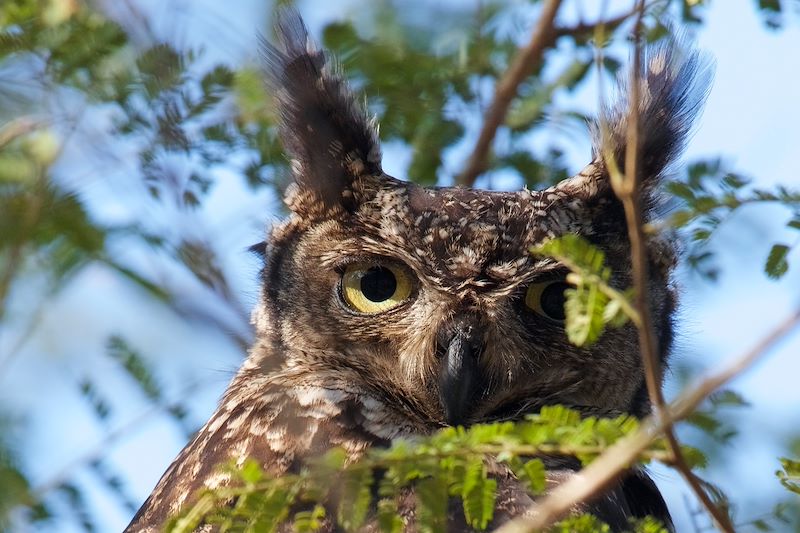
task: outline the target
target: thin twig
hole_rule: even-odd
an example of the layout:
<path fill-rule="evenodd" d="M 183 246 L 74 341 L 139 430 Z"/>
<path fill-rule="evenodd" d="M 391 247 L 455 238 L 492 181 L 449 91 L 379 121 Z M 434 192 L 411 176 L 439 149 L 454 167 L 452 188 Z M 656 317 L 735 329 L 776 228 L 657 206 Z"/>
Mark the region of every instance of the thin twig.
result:
<path fill-rule="evenodd" d="M 597 28 L 603 28 L 603 30 L 613 30 L 625 22 L 631 17 L 637 13 L 636 9 L 633 9 L 611 18 L 590 23 L 581 23 L 571 26 L 557 26 L 554 31 L 556 38 L 564 36 L 580 36 L 593 34 Z"/>
<path fill-rule="evenodd" d="M 525 533 L 543 530 L 570 512 L 577 503 L 588 499 L 605 489 L 635 462 L 641 453 L 672 424 L 689 416 L 709 395 L 748 368 L 778 342 L 800 324 L 800 309 L 797 309 L 752 348 L 726 365 L 722 370 L 708 376 L 695 385 L 686 389 L 674 402 L 666 405 L 660 416 L 651 416 L 644 420 L 639 430 L 629 437 L 615 444 L 588 466 L 557 487 L 547 496 L 529 508 L 523 516 L 510 521 L 497 529 L 495 533 Z"/>
<path fill-rule="evenodd" d="M 661 390 L 657 340 L 653 332 L 652 320 L 649 303 L 648 266 L 646 244 L 641 207 L 640 184 L 639 116 L 641 57 L 641 32 L 644 2 L 639 0 L 637 17 L 634 32 L 635 40 L 630 89 L 625 156 L 625 173 L 623 179 L 611 179 L 614 191 L 623 204 L 629 236 L 631 251 L 633 285 L 636 291 L 635 304 L 642 324 L 638 327 L 640 348 L 642 354 L 647 388 L 650 398 L 657 408 L 664 404 Z"/>
<path fill-rule="evenodd" d="M 489 149 L 499 127 L 504 120 L 510 103 L 517 93 L 518 86 L 534 67 L 540 63 L 544 52 L 557 38 L 554 25 L 555 16 L 561 4 L 561 0 L 547 0 L 543 8 L 528 44 L 518 51 L 509 68 L 498 82 L 495 91 L 494 99 L 486 112 L 478 139 L 465 168 L 456 178 L 456 185 L 471 186 L 479 175 L 486 169 Z"/>
<path fill-rule="evenodd" d="M 0 127 L 0 148 L 2 148 L 14 140 L 18 138 L 34 131 L 42 125 L 42 121 L 28 117 L 20 117 L 12 120 Z"/>
<path fill-rule="evenodd" d="M 634 55 L 631 75 L 629 108 L 626 137 L 625 172 L 623 179 L 611 179 L 612 185 L 624 208 L 631 249 L 631 263 L 633 282 L 636 294 L 635 304 L 640 318 L 638 326 L 639 342 L 648 394 L 657 416 L 663 411 L 665 405 L 661 384 L 661 367 L 657 337 L 654 332 L 650 308 L 648 258 L 641 203 L 640 149 L 639 142 L 639 105 L 641 89 L 641 37 L 644 12 L 644 0 L 638 0 L 636 22 L 634 30 Z M 711 516 L 718 528 L 726 533 L 733 533 L 734 529 L 727 514 L 712 501 L 689 466 L 684 456 L 671 424 L 667 424 L 664 433 L 674 457 L 673 464 Z"/>
<path fill-rule="evenodd" d="M 498 129 L 505 119 L 510 103 L 517 93 L 518 86 L 541 60 L 545 50 L 553 45 L 560 37 L 589 35 L 600 27 L 613 30 L 635 14 L 635 10 L 628 11 L 607 20 L 590 23 L 581 23 L 571 26 L 555 26 L 553 22 L 562 0 L 550 0 L 544 7 L 528 44 L 518 52 L 511 65 L 496 85 L 494 98 L 485 115 L 479 136 L 465 167 L 455 180 L 457 185 L 469 187 L 473 185 L 478 176 L 486 170 L 489 150 Z"/>
<path fill-rule="evenodd" d="M 673 465 L 679 472 L 710 515 L 717 528 L 727 533 L 733 533 L 735 529 L 725 511 L 716 505 L 702 486 L 698 477 L 694 473 L 688 464 L 683 454 L 676 436 L 672 425 L 668 425 L 665 431 L 665 435 L 673 455 Z"/>

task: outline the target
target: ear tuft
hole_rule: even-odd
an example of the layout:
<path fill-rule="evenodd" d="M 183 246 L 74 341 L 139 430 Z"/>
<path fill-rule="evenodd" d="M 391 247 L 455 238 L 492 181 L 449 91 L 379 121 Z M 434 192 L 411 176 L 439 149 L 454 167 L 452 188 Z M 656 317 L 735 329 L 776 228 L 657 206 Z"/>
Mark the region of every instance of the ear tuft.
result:
<path fill-rule="evenodd" d="M 302 17 L 293 9 L 285 9 L 279 12 L 276 25 L 278 47 L 263 41 L 262 46 L 268 87 L 275 95 L 280 118 L 279 131 L 285 150 L 292 160 L 292 173 L 301 193 L 308 192 L 326 208 L 346 205 L 353 180 L 361 174 L 377 175 L 381 173 L 381 153 L 375 125 L 351 92 L 342 75 L 310 38 Z"/>
<path fill-rule="evenodd" d="M 685 145 L 695 119 L 701 109 L 710 88 L 712 62 L 692 48 L 681 44 L 678 39 L 672 38 L 665 43 L 644 48 L 645 66 L 640 76 L 640 99 L 638 104 L 639 144 L 639 172 L 645 219 L 649 219 L 660 198 L 659 186 L 671 163 L 679 156 Z M 610 154 L 620 172 L 624 172 L 630 109 L 630 82 L 621 76 L 618 89 L 620 97 L 614 105 L 606 107 L 592 126 L 594 159 L 580 173 L 557 184 L 549 190 L 559 193 L 567 198 L 578 198 L 592 203 L 613 197 L 607 160 Z"/>
<path fill-rule="evenodd" d="M 712 75 L 712 62 L 697 51 L 681 43 L 679 39 L 673 38 L 664 43 L 644 48 L 644 71 L 640 76 L 640 100 L 638 106 L 640 165 L 639 172 L 645 191 L 657 185 L 668 167 L 683 150 L 695 119 L 699 113 L 709 92 Z M 630 84 L 626 75 L 619 83 L 620 98 L 615 105 L 605 108 L 592 128 L 595 159 L 599 160 L 612 153 L 620 171 L 624 171 L 624 165 L 630 108 Z"/>

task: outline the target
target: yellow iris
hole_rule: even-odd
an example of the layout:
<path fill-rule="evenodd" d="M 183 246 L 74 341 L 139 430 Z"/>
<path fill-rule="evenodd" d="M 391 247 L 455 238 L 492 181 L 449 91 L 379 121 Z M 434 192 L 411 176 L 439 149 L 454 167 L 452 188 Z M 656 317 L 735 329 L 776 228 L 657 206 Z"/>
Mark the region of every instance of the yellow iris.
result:
<path fill-rule="evenodd" d="M 402 268 L 389 264 L 376 265 L 354 264 L 347 267 L 342 278 L 342 293 L 347 304 L 358 312 L 371 314 L 387 311 L 399 305 L 409 297 L 412 289 L 412 282 L 410 277 Z"/>
<path fill-rule="evenodd" d="M 565 312 L 564 308 L 565 300 L 565 290 L 569 289 L 570 285 L 561 280 L 552 280 L 539 283 L 533 283 L 528 287 L 525 297 L 525 303 L 527 307 L 541 315 L 556 321 L 563 321 L 565 318 Z"/>

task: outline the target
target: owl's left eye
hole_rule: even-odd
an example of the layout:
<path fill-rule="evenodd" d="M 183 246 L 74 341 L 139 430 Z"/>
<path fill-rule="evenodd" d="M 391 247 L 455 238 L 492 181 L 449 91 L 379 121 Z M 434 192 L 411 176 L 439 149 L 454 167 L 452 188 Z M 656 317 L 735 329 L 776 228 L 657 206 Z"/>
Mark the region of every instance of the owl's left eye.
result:
<path fill-rule="evenodd" d="M 533 283 L 528 287 L 525 297 L 525 305 L 535 312 L 552 320 L 560 322 L 564 321 L 566 317 L 564 308 L 566 299 L 565 291 L 571 287 L 569 284 L 561 280 L 552 280 L 547 282 Z"/>
<path fill-rule="evenodd" d="M 359 312 L 372 314 L 387 311 L 401 304 L 410 296 L 412 288 L 412 282 L 409 274 L 399 267 L 390 264 L 382 265 L 375 265 L 353 264 L 346 268 L 342 278 L 342 295 L 345 301 L 350 307 Z"/>

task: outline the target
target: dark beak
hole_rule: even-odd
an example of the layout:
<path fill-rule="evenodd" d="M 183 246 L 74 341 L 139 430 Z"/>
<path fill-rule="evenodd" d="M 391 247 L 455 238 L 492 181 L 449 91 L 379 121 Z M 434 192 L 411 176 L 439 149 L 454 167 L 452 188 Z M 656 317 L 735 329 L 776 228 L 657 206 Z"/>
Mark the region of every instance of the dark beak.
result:
<path fill-rule="evenodd" d="M 479 367 L 479 361 L 483 348 L 483 337 L 482 330 L 472 321 L 462 320 L 455 322 L 444 328 L 439 337 L 439 347 L 442 360 L 440 379 L 440 402 L 443 410 L 446 423 L 452 426 L 463 424 L 473 405 L 480 382 Z"/>

